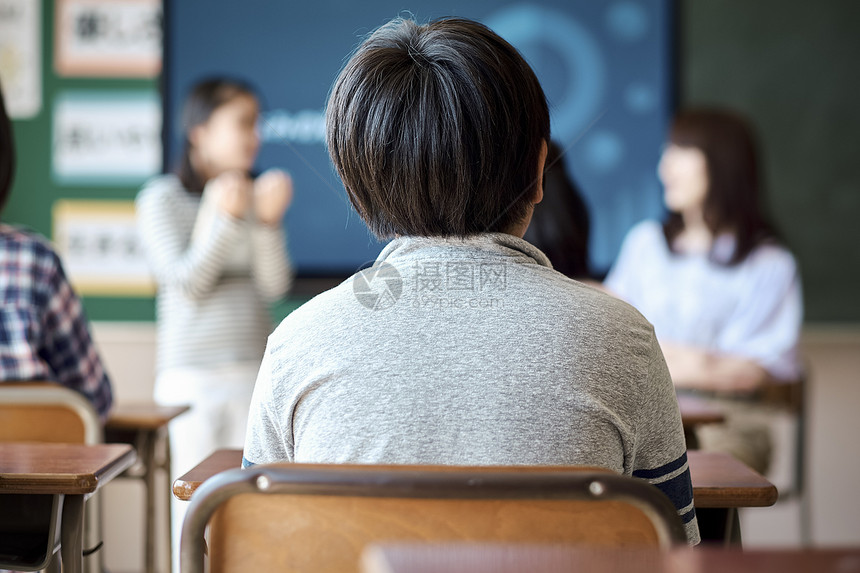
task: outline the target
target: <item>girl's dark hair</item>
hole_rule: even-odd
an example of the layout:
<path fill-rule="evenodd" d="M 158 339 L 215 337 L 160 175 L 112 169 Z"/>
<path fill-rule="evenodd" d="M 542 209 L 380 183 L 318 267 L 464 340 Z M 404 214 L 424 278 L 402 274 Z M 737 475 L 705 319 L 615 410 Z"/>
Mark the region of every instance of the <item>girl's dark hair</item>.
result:
<path fill-rule="evenodd" d="M 372 231 L 381 238 L 397 235 L 460 236 L 493 231 L 506 232 L 525 219 L 534 196 L 543 141 L 549 139 L 549 116 L 545 96 L 535 74 L 516 49 L 485 26 L 471 20 L 451 18 L 420 25 L 411 20 L 398 18 L 380 27 L 362 43 L 340 73 L 333 86 L 326 110 L 326 138 L 330 155 L 352 204 Z"/>
<path fill-rule="evenodd" d="M 716 109 L 691 109 L 679 113 L 674 119 L 669 136 L 669 142 L 681 147 L 693 147 L 702 151 L 705 157 L 709 184 L 704 206 L 705 223 L 713 234 L 728 232 L 734 236 L 736 243 L 735 250 L 729 260 L 715 261 L 730 266 L 740 263 L 758 246 L 767 242 L 780 242 L 778 233 L 765 214 L 762 203 L 761 179 L 757 146 L 752 128 L 746 120 L 732 112 Z M 663 225 L 664 235 L 670 248 L 684 227 L 681 214 L 670 212 Z"/>
<path fill-rule="evenodd" d="M 589 213 L 577 184 L 567 174 L 562 157 L 562 151 L 556 143 L 549 142 L 543 179 L 544 189 L 543 201 L 535 206 L 532 219 L 524 238 L 536 246 L 547 255 L 555 269 L 571 278 L 585 278 L 590 277 L 588 258 L 590 223 Z"/>
<path fill-rule="evenodd" d="M 201 193 L 206 182 L 194 168 L 191 161 L 191 146 L 189 135 L 194 128 L 207 122 L 213 113 L 221 106 L 231 101 L 238 96 L 247 95 L 258 99 L 256 92 L 250 84 L 240 80 L 220 77 L 204 79 L 195 84 L 186 98 L 183 108 L 181 118 L 184 138 L 182 152 L 176 173 L 186 190 L 196 193 Z"/>
<path fill-rule="evenodd" d="M 16 159 L 11 121 L 7 114 L 2 93 L 2 86 L 0 86 L 0 211 L 2 211 L 10 192 L 14 176 Z"/>

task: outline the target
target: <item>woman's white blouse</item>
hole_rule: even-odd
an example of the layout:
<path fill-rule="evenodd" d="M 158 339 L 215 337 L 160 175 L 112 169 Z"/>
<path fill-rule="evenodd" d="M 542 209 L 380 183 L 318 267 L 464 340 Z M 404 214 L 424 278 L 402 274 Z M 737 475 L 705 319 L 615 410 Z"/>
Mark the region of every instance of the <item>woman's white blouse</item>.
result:
<path fill-rule="evenodd" d="M 606 278 L 605 286 L 638 309 L 654 325 L 658 340 L 698 346 L 713 352 L 752 358 L 777 379 L 792 380 L 799 378 L 800 368 L 797 348 L 802 318 L 801 286 L 796 263 L 790 252 L 779 245 L 762 245 L 753 250 L 745 260 L 734 266 L 725 266 L 710 259 L 708 254 L 678 254 L 670 252 L 660 224 L 654 221 L 645 221 L 635 226 L 626 236 L 617 260 Z M 728 261 L 734 249 L 734 237 L 722 234 L 716 240 L 711 257 Z"/>

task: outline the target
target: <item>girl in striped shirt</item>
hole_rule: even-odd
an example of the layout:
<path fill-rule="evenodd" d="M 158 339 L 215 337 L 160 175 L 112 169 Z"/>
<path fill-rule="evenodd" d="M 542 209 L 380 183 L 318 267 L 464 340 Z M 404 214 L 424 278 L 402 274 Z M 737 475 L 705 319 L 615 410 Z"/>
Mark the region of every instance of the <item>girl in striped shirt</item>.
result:
<path fill-rule="evenodd" d="M 280 170 L 269 170 L 255 179 L 250 175 L 260 144 L 256 126 L 260 107 L 252 89 L 241 82 L 215 78 L 196 84 L 182 109 L 186 143 L 177 171 L 148 181 L 139 194 L 136 203 L 140 239 L 158 285 L 157 307 L 158 333 L 157 375 L 154 400 L 164 405 L 191 404 L 191 410 L 170 424 L 170 435 L 174 473 L 180 476 L 217 448 L 242 447 L 252 389 L 267 338 L 272 328 L 268 305 L 286 296 L 293 278 L 282 220 L 293 196 L 291 178 Z M 182 513 L 174 506 L 174 558 L 176 562 Z"/>

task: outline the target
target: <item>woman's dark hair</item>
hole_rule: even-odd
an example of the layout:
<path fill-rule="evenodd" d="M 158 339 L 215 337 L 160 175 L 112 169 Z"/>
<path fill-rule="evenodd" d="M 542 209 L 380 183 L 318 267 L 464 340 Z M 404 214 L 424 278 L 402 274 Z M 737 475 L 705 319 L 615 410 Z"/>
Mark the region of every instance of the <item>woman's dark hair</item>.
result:
<path fill-rule="evenodd" d="M 181 119 L 184 137 L 182 154 L 176 172 L 185 189 L 191 192 L 201 193 L 206 182 L 194 168 L 191 161 L 191 144 L 188 136 L 194 128 L 207 122 L 213 113 L 221 106 L 231 101 L 238 96 L 245 95 L 258 99 L 255 91 L 251 85 L 240 80 L 219 77 L 206 79 L 196 83 L 187 96 L 183 107 Z"/>
<path fill-rule="evenodd" d="M 562 151 L 556 143 L 552 142 L 548 146 L 548 151 L 543 179 L 544 191 L 543 200 L 535 206 L 532 219 L 524 238 L 539 248 L 547 255 L 555 269 L 571 278 L 590 278 L 588 259 L 590 224 L 589 214 L 577 184 L 567 174 L 562 157 Z"/>
<path fill-rule="evenodd" d="M 2 86 L 0 86 L 0 211 L 2 211 L 10 192 L 14 176 L 16 159 L 11 121 L 7 114 L 2 93 Z"/>
<path fill-rule="evenodd" d="M 380 27 L 361 44 L 335 80 L 327 105 L 326 124 L 328 150 L 353 206 L 375 234 L 381 238 L 397 235 L 460 236 L 493 231 L 506 232 L 525 219 L 535 194 L 542 142 L 549 139 L 549 116 L 545 96 L 535 74 L 516 49 L 485 26 L 471 20 L 451 18 L 420 25 L 411 20 L 398 18 Z"/>
<path fill-rule="evenodd" d="M 713 234 L 728 232 L 735 237 L 736 244 L 734 252 L 728 261 L 718 261 L 730 266 L 740 263 L 759 245 L 766 242 L 779 242 L 779 236 L 765 214 L 763 209 L 757 145 L 752 129 L 746 120 L 732 112 L 715 109 L 693 109 L 677 113 L 672 125 L 669 136 L 670 143 L 683 147 L 693 147 L 702 151 L 705 157 L 709 184 L 704 206 L 705 223 Z M 669 247 L 684 228 L 682 216 L 678 213 L 670 213 L 662 226 Z"/>

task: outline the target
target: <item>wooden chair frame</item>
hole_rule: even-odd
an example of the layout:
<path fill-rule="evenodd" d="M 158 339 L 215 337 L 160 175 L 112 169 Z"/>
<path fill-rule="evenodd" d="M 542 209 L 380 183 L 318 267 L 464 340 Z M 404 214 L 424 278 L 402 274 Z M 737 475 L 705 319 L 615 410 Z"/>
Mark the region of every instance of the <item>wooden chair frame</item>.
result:
<path fill-rule="evenodd" d="M 80 393 L 51 382 L 34 381 L 30 382 L 0 382 L 0 441 L 97 444 L 103 442 L 103 429 L 95 409 Z M 87 517 L 84 535 L 84 546 L 89 549 L 101 541 L 99 496 L 95 495 L 85 506 Z M 37 571 L 45 569 L 59 568 L 59 559 L 51 559 L 58 552 L 60 545 L 60 536 L 50 532 L 44 563 L 20 565 L 11 568 L 26 571 Z M 85 569 L 86 573 L 100 573 L 102 569 L 103 551 L 86 560 Z M 56 422 L 54 426 L 43 425 L 29 430 L 22 430 L 14 425 L 23 423 L 44 424 L 47 419 Z M 55 496 L 54 515 L 63 513 L 64 496 Z"/>
<path fill-rule="evenodd" d="M 282 495 L 285 504 L 299 500 L 296 496 L 319 496 L 373 499 L 399 498 L 410 500 L 520 500 L 524 502 L 615 502 L 629 505 L 638 516 L 642 515 L 653 528 L 659 548 L 687 543 L 685 531 L 675 508 L 664 494 L 647 482 L 596 468 L 523 466 L 511 467 L 391 466 L 276 464 L 225 471 L 206 481 L 194 494 L 183 524 L 181 546 L 181 573 L 201 573 L 204 569 L 204 533 L 213 516 L 217 519 L 219 511 L 232 499 L 243 494 Z M 219 554 L 216 536 L 210 531 L 210 557 Z M 214 556 L 210 564 L 213 572 L 222 570 Z M 266 503 L 277 504 L 278 498 L 270 497 Z M 353 567 L 358 568 L 358 554 Z M 233 535 L 242 536 L 242 530 Z M 245 506 L 237 503 L 238 510 Z"/>
<path fill-rule="evenodd" d="M 103 442 L 103 430 L 93 406 L 80 393 L 50 382 L 4 383 L 0 384 L 0 414 L 7 408 L 13 409 L 30 408 L 47 413 L 51 410 L 69 410 L 78 418 L 82 427 L 82 433 L 75 428 L 71 430 L 67 427 L 48 428 L 48 433 L 41 435 L 36 434 L 26 439 L 19 439 L 15 436 L 15 441 L 38 441 L 58 443 L 75 443 L 94 444 Z M 0 421 L 0 440 L 9 440 L 7 429 L 3 424 L 9 424 L 9 417 L 3 414 L 4 421 Z"/>

